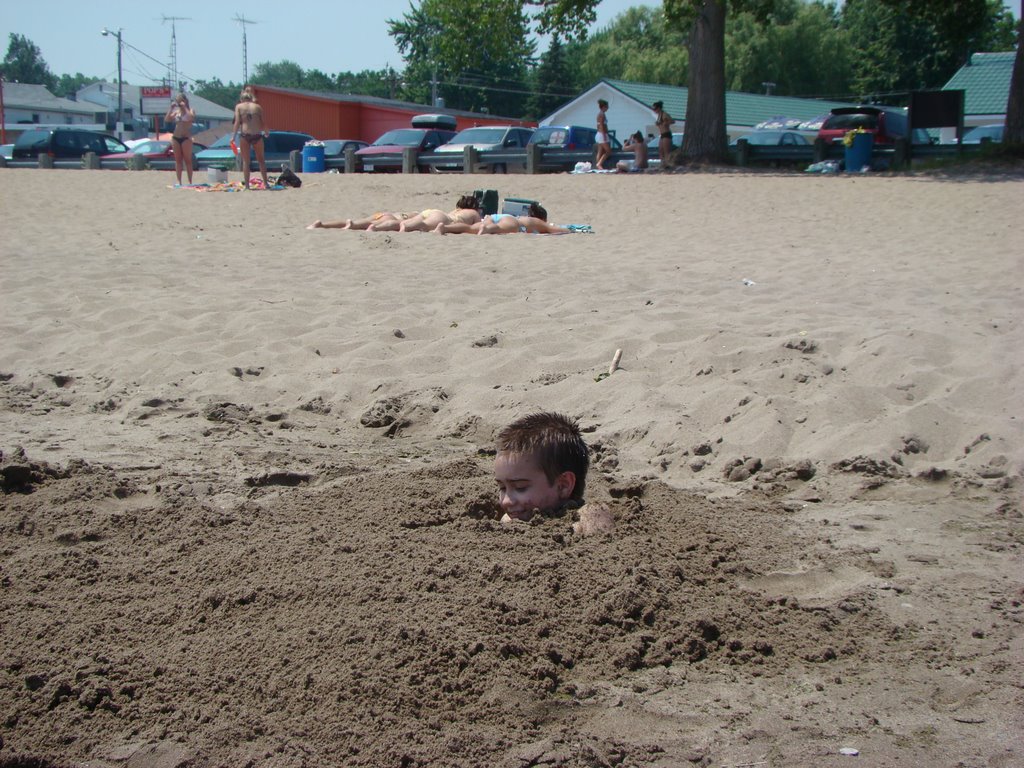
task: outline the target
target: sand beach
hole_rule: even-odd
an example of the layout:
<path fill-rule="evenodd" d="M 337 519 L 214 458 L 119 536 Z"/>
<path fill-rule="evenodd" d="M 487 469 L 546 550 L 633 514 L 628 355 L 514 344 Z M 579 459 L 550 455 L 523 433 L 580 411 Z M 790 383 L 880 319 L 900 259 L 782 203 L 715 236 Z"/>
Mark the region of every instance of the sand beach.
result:
<path fill-rule="evenodd" d="M 0 766 L 114 768 L 362 766 L 816 766 L 1019 766 L 1024 764 L 1024 570 L 1021 493 L 1024 464 L 1024 247 L 1024 174 L 822 176 L 747 172 L 518 176 L 304 174 L 300 190 L 223 193 L 171 189 L 168 173 L 0 169 L 0 481 Z M 491 473 L 494 434 L 507 422 L 538 409 L 576 417 L 593 452 L 587 499 L 611 506 L 616 530 L 586 538 L 573 534 L 571 513 L 503 527 Z M 593 234 L 481 236 L 305 230 L 312 220 L 451 206 L 460 195 L 484 187 L 544 204 L 554 222 L 591 224 Z"/>

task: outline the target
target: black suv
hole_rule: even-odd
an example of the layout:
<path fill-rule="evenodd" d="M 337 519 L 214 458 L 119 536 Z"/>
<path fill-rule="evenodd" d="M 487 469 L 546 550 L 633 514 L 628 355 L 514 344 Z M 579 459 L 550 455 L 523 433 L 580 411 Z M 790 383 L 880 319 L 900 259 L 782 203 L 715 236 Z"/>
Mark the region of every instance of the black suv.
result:
<path fill-rule="evenodd" d="M 27 129 L 16 141 L 12 151 L 12 159 L 35 159 L 40 154 L 47 154 L 54 159 L 82 158 L 88 151 L 100 156 L 129 151 L 126 145 L 113 136 L 84 129 L 68 128 Z"/>

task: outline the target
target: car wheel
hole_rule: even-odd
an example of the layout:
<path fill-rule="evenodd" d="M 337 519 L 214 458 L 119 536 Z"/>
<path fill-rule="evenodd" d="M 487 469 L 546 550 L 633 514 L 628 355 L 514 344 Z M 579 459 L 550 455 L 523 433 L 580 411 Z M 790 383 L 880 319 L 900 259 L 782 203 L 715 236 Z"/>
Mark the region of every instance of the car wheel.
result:
<path fill-rule="evenodd" d="M 495 174 L 507 174 L 507 166 L 503 163 L 492 165 L 491 172 Z"/>

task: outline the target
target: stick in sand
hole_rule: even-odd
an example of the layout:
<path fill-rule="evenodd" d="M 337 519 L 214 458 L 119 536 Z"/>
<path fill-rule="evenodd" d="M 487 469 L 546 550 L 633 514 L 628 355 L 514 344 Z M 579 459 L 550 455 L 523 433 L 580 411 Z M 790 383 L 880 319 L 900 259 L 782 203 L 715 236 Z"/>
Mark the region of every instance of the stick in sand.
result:
<path fill-rule="evenodd" d="M 609 367 L 608 374 L 611 375 L 618 369 L 622 354 L 622 349 L 617 349 L 615 353 L 612 361 Z"/>

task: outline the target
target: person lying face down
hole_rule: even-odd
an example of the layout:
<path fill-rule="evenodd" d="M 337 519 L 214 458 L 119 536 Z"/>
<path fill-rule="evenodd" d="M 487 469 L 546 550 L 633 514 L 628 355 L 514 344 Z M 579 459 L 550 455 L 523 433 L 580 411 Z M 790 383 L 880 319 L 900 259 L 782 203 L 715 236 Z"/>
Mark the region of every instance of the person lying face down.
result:
<path fill-rule="evenodd" d="M 523 216 L 501 213 L 484 215 L 479 222 L 471 225 L 464 225 L 460 223 L 440 224 L 432 230 L 438 234 L 506 234 L 521 233 L 544 234 L 569 234 L 571 229 L 552 224 L 547 221 L 547 211 L 535 202 L 529 205 L 527 215 Z"/>
<path fill-rule="evenodd" d="M 407 231 L 424 230 L 423 222 L 427 220 L 427 215 L 434 216 L 440 214 L 436 221 L 460 221 L 467 220 L 471 223 L 479 220 L 479 201 L 474 195 L 462 196 L 457 202 L 455 210 L 449 214 L 435 209 L 413 212 L 399 212 L 385 211 L 377 212 L 366 218 L 360 219 L 347 219 L 327 221 L 317 220 L 306 227 L 307 229 L 330 228 L 377 231 Z M 401 225 L 409 221 L 413 225 L 406 230 L 402 230 Z"/>
<path fill-rule="evenodd" d="M 430 231 L 442 224 L 457 224 L 472 225 L 480 222 L 480 201 L 475 195 L 467 195 L 460 198 L 456 205 L 455 210 L 447 213 L 438 209 L 427 209 L 401 222 L 398 227 L 398 231 L 404 232 L 415 231 Z"/>

